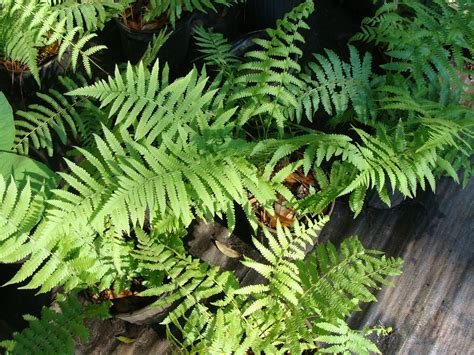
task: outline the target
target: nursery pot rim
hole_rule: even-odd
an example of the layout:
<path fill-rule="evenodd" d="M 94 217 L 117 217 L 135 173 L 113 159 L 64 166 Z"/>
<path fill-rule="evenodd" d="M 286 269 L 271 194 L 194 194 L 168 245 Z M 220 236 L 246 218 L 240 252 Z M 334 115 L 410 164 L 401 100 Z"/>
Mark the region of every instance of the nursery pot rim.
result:
<path fill-rule="evenodd" d="M 31 69 L 23 70 L 12 70 L 8 69 L 5 65 L 5 61 L 4 59 L 0 59 L 0 66 L 1 70 L 5 71 L 11 74 L 29 75 L 32 74 Z M 56 62 L 58 61 L 58 54 L 56 53 L 40 64 L 38 64 L 38 69 L 41 70 L 47 68 L 52 65 Z"/>
<path fill-rule="evenodd" d="M 138 309 L 127 312 L 118 312 L 112 315 L 114 317 L 126 321 L 133 324 L 149 324 L 156 323 L 161 321 L 168 315 L 173 304 L 166 305 L 162 306 L 154 306 L 155 301 L 151 303 Z M 137 295 L 132 297 L 141 297 Z"/>

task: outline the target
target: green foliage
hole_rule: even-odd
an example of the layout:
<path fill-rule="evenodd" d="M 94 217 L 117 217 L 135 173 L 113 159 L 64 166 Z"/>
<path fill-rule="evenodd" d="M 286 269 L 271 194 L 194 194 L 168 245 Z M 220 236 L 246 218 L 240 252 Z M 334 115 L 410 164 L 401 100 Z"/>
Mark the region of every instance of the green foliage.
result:
<path fill-rule="evenodd" d="M 12 340 L 0 342 L 0 345 L 6 349 L 6 354 L 74 354 L 76 337 L 84 341 L 88 339 L 88 331 L 84 324 L 84 320 L 92 318 L 101 319 L 109 318 L 108 309 L 109 303 L 83 305 L 77 298 L 76 294 L 74 293 L 65 297 L 61 295 L 58 298 L 58 310 L 44 307 L 41 312 L 41 317 L 37 318 L 31 315 L 25 315 L 24 317 L 29 323 L 29 327 L 19 333 L 15 333 Z"/>
<path fill-rule="evenodd" d="M 362 25 L 361 33 L 355 36 L 355 39 L 374 42 L 383 46 L 390 62 L 381 67 L 392 73 L 404 73 L 414 80 L 419 87 L 429 85 L 432 89 L 441 93 L 440 102 L 446 104 L 446 96 L 453 92 L 453 85 L 461 88 L 463 84 L 458 77 L 458 71 L 463 71 L 465 62 L 472 63 L 474 36 L 474 25 L 473 4 L 471 0 L 463 0 L 452 2 L 441 0 L 430 1 L 426 4 L 413 0 L 404 0 L 395 2 L 388 2 L 380 7 L 374 17 L 365 19 Z"/>
<path fill-rule="evenodd" d="M 134 0 L 122 0 L 118 1 L 110 0 L 90 0 L 86 1 L 70 0 L 49 0 L 45 3 L 49 3 L 56 14 L 58 22 L 65 21 L 65 24 L 67 31 L 74 31 L 74 28 L 79 27 L 82 31 L 93 32 L 103 28 L 106 22 L 110 19 L 117 16 L 125 11 L 125 10 Z"/>
<path fill-rule="evenodd" d="M 29 111 L 16 111 L 18 117 L 15 121 L 15 143 L 13 149 L 20 154 L 28 154 L 31 146 L 37 149 L 46 149 L 49 156 L 53 155 L 55 148 L 53 142 L 54 138 L 58 137 L 63 145 L 73 140 L 85 147 L 90 147 L 93 143 L 93 135 L 101 132 L 101 124 L 108 124 L 107 114 L 99 109 L 96 104 L 86 98 L 74 96 L 65 96 L 62 92 L 76 89 L 88 83 L 82 76 L 78 76 L 76 80 L 66 77 L 58 77 L 62 87 L 57 89 L 49 89 L 48 94 L 38 92 L 37 96 L 44 104 L 33 104 L 28 106 Z"/>
<path fill-rule="evenodd" d="M 155 63 L 158 54 L 160 50 L 165 43 L 169 38 L 172 33 L 165 28 L 158 33 L 158 35 L 154 35 L 141 59 L 143 65 L 147 67 Z"/>
<path fill-rule="evenodd" d="M 117 3 L 113 1 L 107 1 L 81 2 L 69 0 L 57 4 L 36 0 L 6 0 L 1 3 L 3 7 L 0 16 L 0 51 L 5 59 L 22 64 L 30 70 L 39 85 L 40 81 L 38 62 L 42 47 L 51 46 L 57 46 L 58 50 L 57 55 L 59 62 L 69 51 L 70 61 L 74 71 L 78 65 L 79 57 L 87 73 L 91 75 L 91 56 L 106 46 L 101 45 L 91 46 L 87 44 L 96 35 L 88 32 L 101 28 L 106 20 L 119 13 L 129 4 L 128 0 Z"/>
<path fill-rule="evenodd" d="M 6 180 L 13 178 L 17 183 L 21 185 L 25 183 L 30 184 L 35 192 L 41 190 L 44 184 L 51 188 L 55 187 L 58 181 L 57 175 L 43 164 L 26 156 L 18 155 L 10 151 L 14 142 L 15 130 L 13 114 L 12 109 L 4 95 L 0 92 L 0 175 Z"/>
<path fill-rule="evenodd" d="M 168 14 L 172 25 L 174 26 L 177 19 L 179 19 L 182 15 L 184 10 L 191 12 L 191 11 L 198 10 L 204 12 L 209 9 L 216 10 L 216 6 L 220 5 L 229 6 L 240 1 L 238 0 L 150 0 L 151 9 L 146 12 L 144 20 L 149 21 L 163 14 Z"/>
<path fill-rule="evenodd" d="M 206 29 L 201 26 L 194 27 L 194 37 L 199 50 L 203 55 L 206 64 L 217 67 L 220 70 L 225 70 L 228 66 L 232 66 L 239 63 L 239 61 L 235 55 L 231 51 L 231 45 L 223 35 L 215 32 L 211 29 Z"/>
<path fill-rule="evenodd" d="M 3 177 L 0 175 L 0 221 L 0 235 L 1 251 L 0 255 L 2 262 L 11 262 L 17 260 L 21 260 L 23 256 L 17 254 L 22 254 L 21 245 L 29 239 L 29 234 L 41 217 L 44 207 L 44 196 L 41 194 L 32 194 L 31 188 L 28 181 L 20 192 L 13 180 L 7 184 Z"/>
<path fill-rule="evenodd" d="M 300 31 L 309 28 L 304 21 L 314 10 L 314 5 L 312 1 L 305 1 L 285 16 L 283 20 L 279 20 L 275 29 L 267 29 L 268 39 L 254 39 L 254 42 L 262 49 L 249 51 L 245 55 L 246 60 L 237 68 L 234 83 L 234 89 L 229 98 L 230 102 L 235 102 L 243 107 L 239 112 L 238 124 L 243 125 L 254 117 L 265 116 L 265 121 L 270 123 L 275 122 L 278 129 L 282 134 L 289 110 L 297 108 L 298 102 L 295 93 L 303 88 L 303 81 L 293 74 L 299 73 L 301 68 L 295 59 L 303 54 L 298 44 L 305 43 Z"/>
<path fill-rule="evenodd" d="M 311 62 L 307 65 L 310 70 L 310 75 L 303 77 L 306 82 L 307 87 L 302 90 L 297 111 L 297 119 L 300 121 L 304 111 L 309 120 L 312 120 L 314 115 L 321 106 L 329 115 L 345 113 L 349 108 L 349 104 L 352 104 L 352 108 L 356 113 L 360 119 L 365 120 L 376 115 L 373 99 L 372 87 L 370 79 L 372 75 L 371 60 L 371 55 L 367 52 L 361 60 L 356 48 L 349 45 L 350 55 L 350 64 L 345 63 L 332 51 L 326 49 L 326 56 L 318 54 L 314 55 L 316 62 Z"/>
<path fill-rule="evenodd" d="M 346 240 L 341 244 L 339 252 L 332 244 L 322 244 L 304 261 L 306 247 L 314 244 L 315 230 L 321 229 L 321 223 L 308 222 L 308 226 L 296 225 L 293 233 L 278 226 L 278 236 L 274 237 L 265 230 L 267 246 L 254 239 L 254 244 L 265 259 L 265 263 L 245 258 L 243 264 L 261 274 L 267 281 L 263 283 L 239 287 L 235 280 L 226 273 L 216 274 L 203 265 L 198 272 L 193 260 L 182 258 L 187 267 L 168 261 L 173 253 L 160 247 L 155 255 L 165 254 L 165 258 L 155 266 L 170 275 L 169 283 L 161 287 L 145 291 L 143 295 L 161 295 L 157 305 L 166 305 L 183 298 L 179 305 L 171 311 L 163 324 L 173 324 L 182 332 L 184 339 L 182 343 L 175 337 L 181 348 L 186 348 L 193 352 L 231 352 L 243 353 L 250 349 L 254 352 L 277 353 L 300 353 L 304 350 L 317 350 L 327 352 L 330 348 L 319 348 L 325 344 L 332 345 L 343 351 L 353 351 L 360 353 L 377 352 L 377 348 L 359 332 L 349 329 L 343 319 L 352 312 L 358 310 L 358 302 L 374 301 L 373 290 L 389 283 L 385 277 L 400 274 L 401 260 L 382 257 L 379 252 L 364 249 L 359 241 L 353 237 Z M 210 303 L 203 302 L 208 298 L 216 295 Z"/>
<path fill-rule="evenodd" d="M 11 146 L 12 146 L 15 134 L 14 120 L 13 115 L 13 111 L 6 98 L 4 94 L 0 91 L 0 150 L 10 150 Z"/>
<path fill-rule="evenodd" d="M 247 204 L 247 189 L 256 195 L 264 206 L 275 197 L 270 185 L 258 176 L 257 169 L 242 156 L 249 144 L 229 145 L 229 149 L 214 150 L 216 140 L 206 141 L 205 134 L 221 129 L 233 114 L 235 109 L 213 111 L 208 109 L 216 90 L 204 91 L 207 80 L 195 70 L 168 85 L 167 66 L 163 71 L 160 79 L 158 61 L 150 72 L 141 65 L 135 68 L 129 65 L 124 75 L 117 71 L 115 77 L 74 91 L 69 94 L 91 96 L 100 100 L 103 106 L 110 107 L 109 116 L 114 118 L 115 125 L 121 133 L 117 138 L 128 146 L 125 151 L 133 152 L 130 157 L 133 162 L 116 166 L 123 171 L 124 178 L 109 191 L 114 191 L 105 210 L 127 205 L 127 211 L 138 218 L 132 217 L 132 223 L 143 219 L 144 204 L 140 207 L 130 201 L 146 201 L 151 218 L 164 218 L 170 212 L 186 226 L 192 221 L 192 208 L 198 216 L 209 218 L 224 211 L 230 220 L 234 220 L 233 203 Z M 98 144 L 104 157 L 122 155 L 116 143 L 109 141 L 110 150 L 105 153 L 106 145 L 102 143 Z M 131 129 L 131 136 L 126 130 Z M 136 193 L 141 197 L 137 200 Z"/>
<path fill-rule="evenodd" d="M 376 301 L 373 291 L 390 284 L 386 278 L 400 273 L 401 261 L 364 248 L 355 236 L 343 241 L 338 249 L 330 243 L 320 244 L 305 258 L 323 224 L 310 220 L 295 224 L 291 230 L 279 227 L 277 237 L 264 230 L 264 238 L 253 243 L 263 259 L 244 259 L 242 264 L 261 275 L 261 283 L 241 286 L 232 272 L 222 272 L 188 255 L 182 242 L 187 228 L 195 218 L 225 217 L 231 231 L 235 223 L 234 205 L 240 205 L 251 222 L 256 223 L 248 198 L 252 194 L 263 208 L 271 210 L 278 193 L 285 196 L 299 215 L 318 215 L 335 197 L 350 193 L 349 206 L 359 214 L 367 191 L 374 188 L 384 202 L 390 203 L 389 191 L 399 191 L 409 198 L 428 185 L 434 190 L 438 174 L 445 173 L 458 180 L 458 171 L 463 168 L 466 180 L 472 172 L 473 113 L 459 104 L 459 94 L 448 89 L 456 80 L 454 67 L 447 68 L 448 62 L 469 62 L 471 30 L 462 26 L 470 24 L 469 2 L 461 0 L 458 5 L 447 5 L 437 0 L 430 7 L 406 0 L 384 5 L 374 19 L 364 22 L 364 39 L 380 42 L 391 59 L 380 76 L 372 71 L 370 54 L 362 55 L 350 45 L 348 63 L 331 51 L 316 55 L 305 72 L 298 65 L 306 19 L 314 9 L 313 1 L 307 0 L 267 32 L 267 38 L 254 40 L 259 49 L 249 51 L 241 61 L 229 53 L 230 45 L 221 34 L 197 27 L 197 40 L 207 64 L 217 67 L 216 78 L 210 82 L 204 68 L 170 82 L 167 65 L 160 65 L 154 58 L 167 37 L 163 31 L 151 44 L 142 62 L 135 66 L 117 67 L 113 76 L 88 84 L 83 80 L 62 79 L 63 88 L 38 95 L 42 102 L 17 113 L 13 138 L 11 113 L 3 104 L 5 133 L 0 140 L 11 159 L 2 159 L 9 170 L 20 163 L 15 153 L 27 154 L 32 148 L 54 154 L 56 137 L 65 144 L 75 141 L 74 161 L 67 161 L 68 171 L 60 173 L 63 182 L 58 189 L 33 189 L 33 176 L 14 182 L 0 176 L 0 262 L 25 262 L 10 283 L 27 283 L 22 286 L 45 292 L 59 285 L 67 291 L 91 287 L 94 291 L 130 289 L 131 282 L 139 278 L 146 289 L 141 296 L 158 296 L 155 306 L 171 309 L 165 320 L 169 338 L 189 352 L 244 353 L 300 353 L 304 351 L 369 353 L 379 351 L 365 336 L 380 329 L 351 330 L 344 320 L 364 302 Z M 61 52 L 72 42 L 75 61 L 90 36 L 83 31 L 101 27 L 103 12 L 116 13 L 122 4 L 105 2 L 62 16 L 61 27 L 52 27 L 58 16 L 46 8 L 74 6 L 73 2 L 42 3 L 34 12 L 29 2 L 17 0 L 1 17 L 18 20 L 27 30 L 19 42 L 25 60 L 35 58 L 38 38 L 45 44 L 58 40 Z M 282 182 L 299 167 L 315 176 L 320 189 L 296 202 Z M 182 5 L 201 10 L 229 1 L 202 1 L 157 2 L 150 15 L 170 10 L 171 22 L 181 15 Z M 328 120 L 334 129 L 341 122 L 353 127 L 350 133 L 343 134 L 303 128 L 296 123 L 315 117 L 321 109 L 333 117 Z M 303 155 L 275 173 L 281 161 L 297 155 Z M 1 23 L 1 34 L 13 34 Z M 92 12 L 96 22 L 86 23 Z M 427 31 L 436 34 L 428 41 Z M 55 339 L 49 346 L 60 345 Z"/>

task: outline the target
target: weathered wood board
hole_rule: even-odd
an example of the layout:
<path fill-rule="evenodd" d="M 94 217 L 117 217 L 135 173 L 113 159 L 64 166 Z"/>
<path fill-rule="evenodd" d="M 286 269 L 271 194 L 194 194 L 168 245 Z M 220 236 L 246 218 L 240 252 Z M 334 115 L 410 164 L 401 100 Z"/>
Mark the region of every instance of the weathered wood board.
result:
<path fill-rule="evenodd" d="M 381 341 L 378 345 L 384 354 L 474 354 L 474 180 L 463 190 L 451 181 L 445 180 L 438 184 L 436 196 L 429 192 L 423 193 L 414 201 L 407 201 L 392 210 L 366 209 L 360 217 L 354 220 L 345 206 L 339 204 L 331 221 L 324 230 L 320 238 L 339 241 L 346 236 L 354 234 L 358 235 L 365 246 L 382 250 L 393 256 L 401 256 L 405 262 L 403 275 L 393 279 L 397 287 L 384 289 L 380 294 L 378 303 L 372 304 L 353 320 L 353 324 L 361 328 L 365 325 L 375 325 L 380 323 L 394 328 L 392 335 Z"/>

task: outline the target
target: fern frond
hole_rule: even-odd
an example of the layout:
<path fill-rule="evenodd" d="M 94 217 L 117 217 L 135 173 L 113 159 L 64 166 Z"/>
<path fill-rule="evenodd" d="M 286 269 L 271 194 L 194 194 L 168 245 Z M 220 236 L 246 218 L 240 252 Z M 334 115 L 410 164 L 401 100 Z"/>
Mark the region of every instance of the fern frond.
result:
<path fill-rule="evenodd" d="M 230 44 L 222 34 L 214 32 L 212 28 L 206 30 L 203 26 L 194 27 L 194 37 L 199 50 L 202 54 L 206 64 L 217 67 L 220 70 L 226 70 L 226 68 L 234 66 L 240 62 L 237 57 L 232 54 Z"/>
<path fill-rule="evenodd" d="M 287 108 L 297 108 L 297 100 L 294 93 L 303 86 L 303 82 L 293 74 L 300 72 L 300 66 L 295 60 L 295 56 L 301 56 L 302 52 L 297 46 L 305 41 L 299 31 L 309 28 L 304 21 L 314 10 L 313 2 L 309 0 L 304 2 L 285 16 L 283 20 L 278 21 L 276 29 L 267 29 L 268 39 L 255 39 L 254 42 L 262 49 L 248 52 L 245 56 L 248 60 L 239 66 L 238 73 L 234 82 L 235 88 L 229 100 L 238 102 L 245 100 L 244 106 L 239 113 L 238 124 L 243 125 L 255 116 L 266 115 L 271 121 L 275 121 L 278 129 L 282 132 L 287 116 Z"/>
<path fill-rule="evenodd" d="M 271 353 L 299 353 L 306 350 L 326 352 L 332 346 L 340 352 L 355 351 L 362 353 L 379 352 L 374 344 L 364 337 L 364 333 L 351 330 L 343 320 L 352 312 L 358 309 L 356 300 L 374 301 L 371 291 L 389 283 L 386 277 L 400 274 L 401 260 L 386 258 L 378 252 L 364 249 L 356 238 L 350 238 L 343 242 L 339 251 L 331 244 L 322 244 L 304 261 L 305 249 L 314 243 L 314 234 L 322 222 L 305 226 L 296 224 L 294 235 L 278 225 L 278 237 L 265 232 L 266 245 L 254 240 L 258 249 L 265 257 L 266 264 L 246 258 L 243 263 L 265 277 L 265 283 L 240 287 L 223 287 L 221 296 L 211 304 L 218 307 L 216 312 L 204 304 L 195 304 L 188 318 L 182 313 L 176 315 L 172 310 L 169 318 L 185 335 L 189 332 L 192 336 L 179 345 L 194 351 L 208 352 L 211 348 L 220 351 L 230 348 L 234 350 Z"/>
<path fill-rule="evenodd" d="M 296 113 L 297 120 L 300 121 L 304 112 L 307 118 L 312 120 L 315 113 L 321 107 L 330 115 L 336 114 L 337 115 L 341 114 L 347 110 L 351 104 L 359 119 L 365 122 L 375 117 L 375 109 L 372 94 L 371 83 L 370 79 L 372 74 L 371 67 L 371 55 L 367 52 L 361 60 L 356 48 L 349 45 L 350 55 L 350 63 L 345 63 L 332 51 L 326 49 L 326 56 L 318 54 L 314 55 L 316 62 L 312 62 L 308 64 L 311 75 L 302 76 L 306 83 L 307 89 L 302 92 L 300 96 Z"/>
<path fill-rule="evenodd" d="M 444 91 L 440 99 L 440 103 L 445 100 L 443 96 L 448 94 L 455 87 L 462 88 L 463 84 L 458 78 L 457 71 L 463 68 L 465 62 L 469 62 L 474 52 L 474 33 L 472 29 L 474 24 L 473 7 L 471 0 L 463 0 L 454 4 L 441 0 L 436 0 L 425 4 L 421 2 L 408 0 L 404 0 L 394 3 L 389 3 L 382 5 L 373 18 L 364 20 L 361 33 L 354 38 L 366 41 L 374 41 L 385 46 L 387 50 L 386 54 L 392 59 L 382 67 L 393 73 L 403 73 L 409 75 L 419 87 L 433 86 Z"/>
<path fill-rule="evenodd" d="M 66 25 L 70 17 L 60 17 L 57 9 L 47 3 L 37 0 L 9 0 L 4 2 L 1 16 L 0 39 L 1 50 L 4 57 L 15 62 L 21 63 L 30 69 L 36 81 L 40 84 L 38 64 L 38 48 L 55 44 L 58 48 L 58 60 L 62 59 L 67 50 L 71 50 L 71 67 L 76 68 L 80 57 L 86 71 L 90 76 L 91 70 L 90 65 L 92 55 L 105 47 L 101 45 L 85 47 L 95 34 L 85 33 L 81 27 L 77 26 L 68 29 Z"/>
<path fill-rule="evenodd" d="M 59 294 L 57 303 L 59 310 L 44 307 L 41 312 L 41 317 L 37 318 L 29 315 L 23 316 L 29 323 L 28 327 L 19 333 L 15 333 L 12 340 L 0 342 L 0 346 L 6 348 L 7 354 L 23 354 L 27 353 L 44 354 L 54 354 L 58 353 L 67 354 L 73 354 L 75 349 L 75 343 L 76 337 L 86 342 L 88 336 L 88 331 L 83 322 L 87 319 L 104 319 L 109 317 L 108 310 L 110 305 L 106 302 L 99 304 L 91 304 L 85 305 L 81 304 L 77 298 L 76 292 L 66 297 Z"/>
<path fill-rule="evenodd" d="M 169 13 L 170 22 L 174 28 L 176 22 L 182 15 L 184 10 L 191 12 L 197 10 L 205 12 L 210 9 L 215 11 L 217 5 L 229 6 L 240 1 L 238 0 L 150 0 L 151 9 L 145 14 L 145 21 L 149 21 L 165 13 Z"/>
<path fill-rule="evenodd" d="M 210 114 L 202 111 L 216 91 L 203 93 L 207 80 L 198 74 L 196 70 L 191 71 L 187 76 L 168 84 L 168 70 L 166 65 L 161 72 L 157 60 L 150 73 L 141 63 L 134 68 L 129 64 L 123 74 L 116 68 L 115 77 L 109 77 L 107 81 L 101 80 L 90 86 L 80 88 L 67 93 L 71 95 L 86 96 L 98 99 L 101 103 L 101 107 L 110 106 L 109 117 L 116 116 L 115 123 L 125 129 L 133 125 L 135 130 L 134 140 L 139 140 L 146 136 L 148 142 L 154 142 L 163 131 L 176 132 L 178 126 L 192 123 L 196 129 L 196 119 L 201 115 Z"/>
<path fill-rule="evenodd" d="M 117 16 L 125 11 L 125 9 L 133 2 L 130 0 L 122 0 L 118 1 L 108 0 L 91 0 L 84 2 L 73 0 L 62 0 L 58 1 L 48 1 L 52 6 L 53 11 L 57 12 L 57 20 L 61 21 L 61 20 L 65 19 L 65 25 L 68 32 L 72 31 L 74 28 L 78 27 L 88 32 L 93 32 L 102 29 L 105 23 L 112 18 Z"/>
<path fill-rule="evenodd" d="M 93 142 L 93 135 L 99 133 L 101 125 L 107 122 L 106 114 L 101 110 L 92 102 L 86 98 L 80 98 L 72 96 L 64 96 L 61 91 L 70 91 L 77 88 L 81 85 L 86 84 L 86 80 L 81 76 L 77 76 L 77 82 L 70 78 L 64 77 L 59 77 L 63 90 L 50 89 L 48 94 L 40 93 L 36 94 L 45 104 L 35 104 L 29 105 L 28 111 L 16 111 L 16 115 L 22 118 L 15 120 L 15 124 L 16 132 L 14 150 L 21 154 L 28 154 L 31 145 L 37 149 L 46 148 L 49 156 L 53 156 L 53 132 L 57 135 L 63 144 L 67 144 L 69 139 L 71 138 L 79 142 L 85 147 L 90 147 Z"/>
<path fill-rule="evenodd" d="M 14 181 L 7 183 L 0 174 L 0 242 L 1 246 L 0 259 L 3 263 L 12 261 L 9 256 L 14 253 L 21 252 L 21 246 L 28 238 L 30 231 L 34 228 L 41 218 L 44 208 L 44 197 L 41 193 L 33 195 L 28 181 L 21 191 L 19 191 Z"/>

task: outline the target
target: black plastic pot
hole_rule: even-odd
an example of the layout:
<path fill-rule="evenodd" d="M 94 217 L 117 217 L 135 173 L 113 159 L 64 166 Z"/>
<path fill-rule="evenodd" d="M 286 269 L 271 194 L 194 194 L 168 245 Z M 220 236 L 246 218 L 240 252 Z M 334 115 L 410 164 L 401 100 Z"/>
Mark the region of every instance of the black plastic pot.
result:
<path fill-rule="evenodd" d="M 254 29 L 262 29 L 275 27 L 277 20 L 283 18 L 285 14 L 289 12 L 301 3 L 301 0 L 247 0 L 246 5 L 246 20 L 249 26 Z"/>
<path fill-rule="evenodd" d="M 13 96 L 18 95 L 22 97 L 27 97 L 36 93 L 40 88 L 38 84 L 30 71 L 20 72 L 12 72 L 6 69 L 2 62 L 0 65 L 0 84 L 1 82 L 0 90 L 10 93 Z M 65 67 L 58 61 L 56 55 L 38 67 L 41 85 L 41 89 L 43 90 L 53 85 L 57 82 L 57 77 L 65 72 Z"/>
<path fill-rule="evenodd" d="M 387 189 L 389 198 L 391 203 L 390 206 L 386 205 L 380 198 L 378 192 L 374 189 L 369 190 L 366 197 L 367 205 L 372 208 L 381 210 L 394 208 L 401 204 L 405 199 L 403 195 L 397 190 L 393 193 L 390 183 L 386 183 L 385 185 Z"/>
<path fill-rule="evenodd" d="M 52 301 L 52 293 L 50 292 L 37 295 L 35 290 L 19 290 L 17 284 L 12 285 L 2 286 L 0 297 L 0 301 L 3 306 L 0 316 L 0 341 L 11 338 L 14 332 L 20 331 L 28 325 L 28 322 L 23 319 L 23 314 L 31 314 L 38 317 L 43 306 L 49 306 Z M 20 270 L 22 263 L 8 264 L 0 263 L 0 283 L 3 285 L 8 281 Z"/>
<path fill-rule="evenodd" d="M 192 14 L 177 22 L 168 40 L 160 50 L 159 55 L 160 60 L 166 61 L 171 68 L 177 68 L 185 63 L 189 47 L 192 27 Z M 119 29 L 122 47 L 122 55 L 126 61 L 130 61 L 134 65 L 140 60 L 154 36 L 159 33 L 162 29 L 152 30 L 137 30 L 129 28 L 121 20 L 116 20 Z"/>

